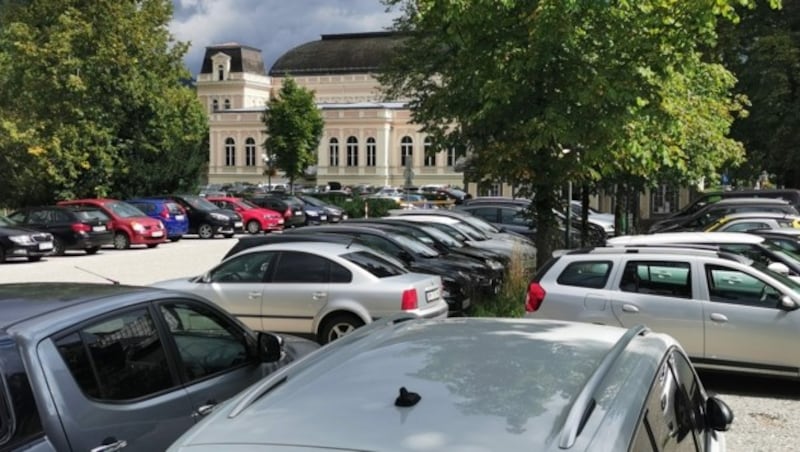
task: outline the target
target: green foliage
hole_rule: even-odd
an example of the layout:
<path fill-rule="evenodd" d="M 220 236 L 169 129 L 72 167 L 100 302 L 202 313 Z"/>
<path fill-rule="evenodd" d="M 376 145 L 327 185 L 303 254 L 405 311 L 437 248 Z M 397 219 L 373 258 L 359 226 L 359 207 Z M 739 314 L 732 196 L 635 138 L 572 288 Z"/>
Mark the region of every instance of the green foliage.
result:
<path fill-rule="evenodd" d="M 79 196 L 121 196 L 132 195 L 154 186 L 173 188 L 177 180 L 196 180 L 201 166 L 193 162 L 207 135 L 206 124 L 195 95 L 185 83 L 190 77 L 181 60 L 188 47 L 172 40 L 168 28 L 173 6 L 169 0 L 110 1 L 34 0 L 29 2 L 3 2 L 0 7 L 0 151 L 11 184 L 2 184 L 0 196 L 16 204 L 38 203 Z M 187 162 L 185 166 L 173 165 L 169 160 Z"/>
<path fill-rule="evenodd" d="M 484 296 L 473 299 L 468 314 L 477 317 L 522 317 L 525 313 L 525 299 L 529 283 L 534 271 L 523 264 L 524 260 L 519 252 L 513 255 L 506 273 L 502 288 L 499 294 L 492 296 Z"/>
<path fill-rule="evenodd" d="M 262 118 L 266 128 L 265 132 L 268 136 L 263 145 L 267 154 L 274 158 L 274 166 L 284 171 L 290 182 L 290 186 L 294 185 L 294 180 L 303 176 L 304 170 L 316 163 L 317 148 L 321 138 L 324 126 L 324 121 L 320 111 L 315 104 L 313 92 L 298 86 L 292 78 L 286 77 L 283 82 L 279 95 L 269 101 Z"/>
<path fill-rule="evenodd" d="M 718 17 L 737 19 L 735 5 L 755 3 L 747 0 L 702 0 L 682 2 L 671 0 L 650 0 L 611 2 L 527 0 L 383 0 L 390 7 L 400 7 L 403 11 L 394 28 L 407 34 L 399 52 L 380 77 L 388 98 L 408 98 L 413 118 L 432 139 L 434 151 L 454 146 L 462 154 L 470 153 L 470 160 L 486 180 L 503 180 L 520 187 L 519 196 L 535 195 L 532 210 L 538 222 L 537 246 L 540 263 L 550 255 L 555 222 L 550 211 L 561 202 L 554 189 L 569 181 L 590 186 L 601 179 L 616 182 L 630 179 L 634 186 L 665 179 L 689 180 L 699 175 L 712 176 L 720 166 L 742 160 L 742 147 L 725 136 L 735 113 L 743 107 L 731 91 L 733 79 L 722 66 L 708 62 L 701 51 L 715 45 Z"/>
<path fill-rule="evenodd" d="M 348 217 L 354 219 L 359 218 L 363 218 L 368 215 L 371 218 L 376 218 L 388 216 L 390 210 L 399 208 L 397 202 L 391 199 L 380 199 L 355 196 L 351 200 L 341 199 L 333 199 L 326 201 L 341 208 L 347 213 Z"/>

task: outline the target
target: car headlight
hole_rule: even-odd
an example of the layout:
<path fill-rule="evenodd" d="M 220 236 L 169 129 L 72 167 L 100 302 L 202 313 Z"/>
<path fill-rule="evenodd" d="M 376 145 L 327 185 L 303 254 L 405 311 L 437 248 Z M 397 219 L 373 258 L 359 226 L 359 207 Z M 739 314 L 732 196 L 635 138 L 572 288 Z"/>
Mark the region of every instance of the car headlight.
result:
<path fill-rule="evenodd" d="M 13 242 L 19 245 L 31 245 L 35 243 L 35 242 L 30 235 L 18 235 L 16 236 L 9 236 L 8 238 Z"/>
<path fill-rule="evenodd" d="M 503 265 L 498 261 L 490 259 L 486 261 L 487 265 L 493 270 L 499 270 L 503 269 Z"/>
<path fill-rule="evenodd" d="M 136 222 L 132 222 L 131 224 L 131 228 L 136 232 L 139 233 L 143 233 L 145 229 L 145 227 L 140 223 Z"/>
<path fill-rule="evenodd" d="M 218 213 L 212 213 L 210 214 L 212 218 L 218 221 L 226 221 L 229 219 L 226 215 Z"/>

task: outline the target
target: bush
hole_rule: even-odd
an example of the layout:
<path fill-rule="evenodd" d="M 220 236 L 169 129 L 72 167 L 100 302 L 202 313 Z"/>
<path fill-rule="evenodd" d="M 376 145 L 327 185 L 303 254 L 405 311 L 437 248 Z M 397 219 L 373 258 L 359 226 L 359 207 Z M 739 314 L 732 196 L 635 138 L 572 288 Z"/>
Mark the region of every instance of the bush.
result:
<path fill-rule="evenodd" d="M 370 218 L 387 217 L 389 210 L 400 208 L 397 202 L 392 199 L 368 198 L 355 196 L 351 199 L 333 199 L 327 202 L 342 208 L 347 213 L 348 217 L 353 219 L 365 217 L 365 209 L 368 205 L 368 213 Z"/>
<path fill-rule="evenodd" d="M 504 317 L 515 318 L 522 317 L 525 313 L 524 301 L 528 286 L 534 270 L 526 265 L 521 253 L 515 251 L 512 255 L 501 290 L 496 296 L 488 296 L 474 300 L 468 311 L 468 315 L 476 317 Z"/>

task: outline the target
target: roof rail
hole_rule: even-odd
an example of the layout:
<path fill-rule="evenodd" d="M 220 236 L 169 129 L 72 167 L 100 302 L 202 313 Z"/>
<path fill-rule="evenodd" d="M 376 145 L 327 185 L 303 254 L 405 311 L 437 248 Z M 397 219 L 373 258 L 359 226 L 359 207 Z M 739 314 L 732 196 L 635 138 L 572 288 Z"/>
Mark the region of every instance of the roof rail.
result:
<path fill-rule="evenodd" d="M 617 342 L 605 356 L 588 380 L 570 408 L 560 434 L 559 448 L 568 449 L 572 447 L 584 426 L 596 403 L 595 396 L 603 380 L 626 348 L 637 336 L 644 334 L 650 330 L 645 325 L 636 325 L 628 330 Z"/>

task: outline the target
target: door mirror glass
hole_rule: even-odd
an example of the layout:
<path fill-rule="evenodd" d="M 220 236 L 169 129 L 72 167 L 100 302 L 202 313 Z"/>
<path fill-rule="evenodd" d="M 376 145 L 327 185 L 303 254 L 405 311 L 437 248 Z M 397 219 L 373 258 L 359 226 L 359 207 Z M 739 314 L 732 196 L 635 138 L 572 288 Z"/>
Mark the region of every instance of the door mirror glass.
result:
<path fill-rule="evenodd" d="M 787 295 L 784 295 L 780 297 L 780 307 L 785 310 L 790 311 L 792 311 L 798 309 L 798 304 L 791 297 Z"/>
<path fill-rule="evenodd" d="M 790 271 L 789 267 L 784 264 L 780 262 L 774 262 L 769 264 L 767 268 L 770 270 L 783 275 L 788 275 Z"/>
<path fill-rule="evenodd" d="M 727 431 L 733 421 L 734 417 L 733 412 L 727 404 L 717 397 L 711 396 L 706 401 L 706 423 L 709 428 L 715 431 Z"/>
<path fill-rule="evenodd" d="M 263 332 L 258 332 L 258 357 L 261 362 L 270 363 L 279 361 L 282 355 L 283 339 L 279 336 L 271 333 Z"/>

